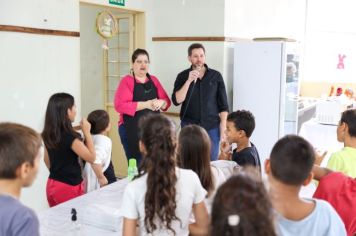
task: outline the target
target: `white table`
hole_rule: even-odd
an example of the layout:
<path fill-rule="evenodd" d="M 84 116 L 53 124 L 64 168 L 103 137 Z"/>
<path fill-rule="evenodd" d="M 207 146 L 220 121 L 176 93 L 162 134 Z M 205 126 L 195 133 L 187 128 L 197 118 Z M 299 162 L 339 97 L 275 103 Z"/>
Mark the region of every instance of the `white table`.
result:
<path fill-rule="evenodd" d="M 343 143 L 338 142 L 337 139 L 337 126 L 335 125 L 329 125 L 321 124 L 316 121 L 313 119 L 310 120 L 302 124 L 299 134 L 299 135 L 303 137 L 311 143 L 314 147 L 319 149 L 323 151 L 327 151 L 332 152 L 339 150 L 343 147 Z"/>
<path fill-rule="evenodd" d="M 95 204 L 99 204 L 103 206 L 112 208 L 114 210 L 120 209 L 124 190 L 128 182 L 126 178 L 117 182 L 102 188 L 66 202 L 44 211 L 39 214 L 40 228 L 40 232 L 42 236 L 59 236 L 84 235 L 88 236 L 93 235 L 97 236 L 106 235 L 122 235 L 122 217 L 117 223 L 119 226 L 119 231 L 113 231 L 96 227 L 92 225 L 87 225 L 83 219 L 86 210 Z M 75 227 L 71 221 L 71 208 L 75 208 L 77 212 L 79 226 Z"/>

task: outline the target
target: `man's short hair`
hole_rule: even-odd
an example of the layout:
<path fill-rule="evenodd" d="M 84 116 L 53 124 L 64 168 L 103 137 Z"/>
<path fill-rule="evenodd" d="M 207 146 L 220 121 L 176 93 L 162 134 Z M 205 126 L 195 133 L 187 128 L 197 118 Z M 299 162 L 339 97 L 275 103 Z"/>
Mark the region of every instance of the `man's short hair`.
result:
<path fill-rule="evenodd" d="M 255 128 L 255 119 L 253 115 L 250 111 L 244 110 L 237 110 L 237 111 L 230 113 L 227 118 L 227 121 L 232 122 L 233 122 L 236 129 L 245 131 L 246 136 L 249 137 L 251 136 Z"/>
<path fill-rule="evenodd" d="M 191 56 L 192 55 L 192 51 L 195 49 L 199 49 L 199 48 L 203 49 L 203 50 L 205 54 L 205 49 L 203 45 L 199 43 L 194 43 L 190 45 L 188 49 L 188 56 Z"/>
<path fill-rule="evenodd" d="M 41 137 L 37 132 L 30 128 L 20 124 L 12 123 L 0 123 L 0 179 L 16 179 L 16 171 L 22 164 L 26 162 L 30 163 L 30 165 L 34 165 L 34 161 L 38 154 L 39 150 L 42 145 L 42 141 Z"/>
<path fill-rule="evenodd" d="M 95 110 L 89 114 L 87 119 L 88 121 L 91 125 L 91 131 L 90 129 L 91 134 L 99 134 L 103 132 L 108 126 L 110 122 L 110 119 L 108 113 L 104 110 Z"/>
<path fill-rule="evenodd" d="M 270 162 L 271 170 L 273 177 L 282 182 L 286 184 L 291 185 L 300 186 L 308 177 L 312 169 L 315 159 L 315 153 L 313 148 L 310 143 L 303 138 L 295 135 L 287 135 L 277 141 L 272 150 L 270 156 Z"/>
<path fill-rule="evenodd" d="M 356 109 L 348 109 L 350 110 L 345 110 L 342 114 L 340 121 L 340 125 L 342 123 L 346 123 L 348 127 L 348 132 L 351 137 L 356 137 Z"/>

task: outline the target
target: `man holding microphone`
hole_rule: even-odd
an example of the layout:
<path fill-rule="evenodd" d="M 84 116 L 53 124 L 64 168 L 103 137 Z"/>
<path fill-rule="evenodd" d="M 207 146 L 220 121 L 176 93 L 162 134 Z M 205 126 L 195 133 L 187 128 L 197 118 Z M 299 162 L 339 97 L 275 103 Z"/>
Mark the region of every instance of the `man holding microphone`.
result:
<path fill-rule="evenodd" d="M 192 66 L 178 74 L 174 84 L 174 88 L 172 96 L 173 103 L 177 106 L 183 104 L 180 111 L 181 127 L 191 124 L 196 124 L 202 126 L 208 133 L 212 143 L 211 152 L 211 160 L 217 160 L 219 151 L 219 142 L 225 138 L 224 132 L 226 128 L 226 120 L 228 113 L 228 107 L 226 91 L 223 79 L 219 72 L 208 67 L 205 63 L 205 49 L 203 45 L 198 43 L 194 43 L 188 47 L 188 59 Z"/>

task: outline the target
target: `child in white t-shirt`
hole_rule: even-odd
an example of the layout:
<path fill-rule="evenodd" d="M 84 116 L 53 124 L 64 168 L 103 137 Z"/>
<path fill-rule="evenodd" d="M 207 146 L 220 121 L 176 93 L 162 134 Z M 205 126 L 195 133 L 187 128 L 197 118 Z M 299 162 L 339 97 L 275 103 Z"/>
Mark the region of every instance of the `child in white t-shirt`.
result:
<path fill-rule="evenodd" d="M 217 189 L 220 185 L 226 181 L 226 178 L 224 174 L 219 168 L 215 166 L 211 166 L 210 150 L 211 142 L 209 136 L 206 131 L 202 127 L 195 125 L 187 125 L 180 131 L 178 143 L 178 163 L 180 168 L 193 170 L 198 176 L 202 185 L 207 192 L 206 200 L 206 204 L 209 212 L 211 207 L 213 197 Z"/>
<path fill-rule="evenodd" d="M 88 115 L 88 121 L 91 125 L 91 129 L 90 131 L 92 135 L 96 154 L 96 158 L 93 164 L 86 163 L 84 168 L 84 172 L 86 187 L 86 193 L 100 188 L 108 184 L 108 180 L 104 175 L 104 171 L 108 168 L 111 159 L 112 143 L 111 139 L 106 136 L 111 127 L 110 122 L 109 116 L 107 112 L 103 110 L 95 110 Z"/>
<path fill-rule="evenodd" d="M 176 166 L 175 154 L 176 146 L 176 136 L 172 121 L 162 115 L 152 115 L 140 121 L 140 150 L 143 155 L 143 159 L 139 171 L 139 175 L 131 182 L 126 187 L 121 208 L 124 217 L 123 226 L 123 235 L 136 235 L 136 227 L 138 224 L 140 235 L 189 235 L 189 233 L 196 235 L 204 235 L 208 233 L 209 219 L 204 200 L 207 192 L 202 187 L 198 177 L 193 171 L 181 169 Z M 192 212 L 195 218 L 195 223 L 191 224 L 189 220 Z"/>

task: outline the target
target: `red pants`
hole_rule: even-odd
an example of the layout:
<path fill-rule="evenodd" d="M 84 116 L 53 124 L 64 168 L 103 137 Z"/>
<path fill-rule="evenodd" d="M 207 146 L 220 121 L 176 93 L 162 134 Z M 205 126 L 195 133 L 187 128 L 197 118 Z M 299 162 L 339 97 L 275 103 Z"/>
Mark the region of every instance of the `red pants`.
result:
<path fill-rule="evenodd" d="M 47 184 L 46 187 L 46 193 L 48 202 L 50 207 L 52 207 L 64 202 L 72 199 L 82 195 L 84 194 L 84 186 L 82 181 L 79 185 L 74 186 L 58 181 L 48 178 Z"/>

